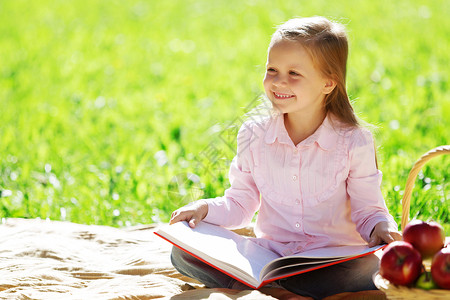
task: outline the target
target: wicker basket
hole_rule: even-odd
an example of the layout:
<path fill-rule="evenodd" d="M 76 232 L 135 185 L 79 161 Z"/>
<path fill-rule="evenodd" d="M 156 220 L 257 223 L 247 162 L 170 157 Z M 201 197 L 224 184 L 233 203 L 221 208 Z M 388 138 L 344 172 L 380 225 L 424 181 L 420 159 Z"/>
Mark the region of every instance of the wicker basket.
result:
<path fill-rule="evenodd" d="M 440 289 L 426 290 L 395 285 L 382 277 L 378 274 L 374 274 L 374 282 L 377 288 L 385 292 L 388 299 L 394 299 L 398 300 L 403 299 L 412 299 L 416 300 L 427 299 L 434 300 L 450 299 L 450 290 Z M 402 201 L 402 210 L 401 229 L 403 230 L 409 221 L 410 203 L 411 196 L 415 180 L 420 170 L 426 162 L 434 157 L 445 154 L 450 154 L 450 144 L 432 149 L 419 158 L 412 168 L 407 179 L 404 195 Z"/>

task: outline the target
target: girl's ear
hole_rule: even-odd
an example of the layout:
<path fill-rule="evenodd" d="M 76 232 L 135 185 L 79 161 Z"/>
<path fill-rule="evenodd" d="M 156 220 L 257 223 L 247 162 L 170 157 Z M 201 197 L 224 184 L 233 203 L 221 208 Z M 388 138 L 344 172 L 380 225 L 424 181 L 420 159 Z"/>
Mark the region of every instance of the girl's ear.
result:
<path fill-rule="evenodd" d="M 323 91 L 324 94 L 329 94 L 333 91 L 336 86 L 337 85 L 335 80 L 331 79 L 327 79 L 325 83 L 325 85 Z"/>

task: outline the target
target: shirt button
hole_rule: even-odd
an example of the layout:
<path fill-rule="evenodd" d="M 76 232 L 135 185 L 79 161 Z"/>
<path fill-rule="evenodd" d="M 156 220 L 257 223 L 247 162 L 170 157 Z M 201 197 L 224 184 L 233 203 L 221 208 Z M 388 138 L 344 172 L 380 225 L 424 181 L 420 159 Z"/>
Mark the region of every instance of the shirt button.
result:
<path fill-rule="evenodd" d="M 300 200 L 296 199 L 295 202 L 295 204 L 299 205 L 300 204 Z"/>
<path fill-rule="evenodd" d="M 294 154 L 298 154 L 298 149 L 295 149 L 294 152 Z"/>
<path fill-rule="evenodd" d="M 293 254 L 292 250 L 288 249 L 284 251 L 283 252 L 284 256 L 288 256 Z"/>
<path fill-rule="evenodd" d="M 297 181 L 297 175 L 293 175 L 292 179 L 295 181 L 296 179 Z"/>
<path fill-rule="evenodd" d="M 300 224 L 298 223 L 296 223 L 295 226 L 296 228 L 300 228 Z"/>

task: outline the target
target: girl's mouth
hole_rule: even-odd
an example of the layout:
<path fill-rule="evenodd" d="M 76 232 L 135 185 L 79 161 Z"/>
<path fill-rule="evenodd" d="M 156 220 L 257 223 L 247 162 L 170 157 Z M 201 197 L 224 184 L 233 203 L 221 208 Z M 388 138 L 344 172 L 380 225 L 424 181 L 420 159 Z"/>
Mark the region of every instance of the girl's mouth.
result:
<path fill-rule="evenodd" d="M 274 97 L 277 99 L 289 99 L 295 97 L 295 95 L 286 94 L 273 92 Z"/>

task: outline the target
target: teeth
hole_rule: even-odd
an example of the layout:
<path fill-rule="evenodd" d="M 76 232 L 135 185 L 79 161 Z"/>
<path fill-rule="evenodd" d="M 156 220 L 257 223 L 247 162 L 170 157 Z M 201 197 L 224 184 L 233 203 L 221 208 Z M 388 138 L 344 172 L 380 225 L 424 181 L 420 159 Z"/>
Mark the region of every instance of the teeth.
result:
<path fill-rule="evenodd" d="M 281 95 L 274 92 L 274 95 L 275 93 L 276 97 L 281 98 L 289 98 L 293 96 L 291 95 Z"/>

